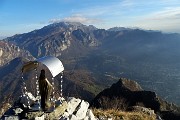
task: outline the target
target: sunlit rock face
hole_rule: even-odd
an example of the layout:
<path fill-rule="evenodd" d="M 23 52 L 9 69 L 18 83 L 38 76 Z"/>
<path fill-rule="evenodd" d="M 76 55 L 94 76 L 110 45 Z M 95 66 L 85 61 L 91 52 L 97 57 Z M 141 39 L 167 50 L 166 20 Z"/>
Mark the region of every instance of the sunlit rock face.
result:
<path fill-rule="evenodd" d="M 17 57 L 21 57 L 26 58 L 30 60 L 33 60 L 34 59 L 31 54 L 27 51 L 20 48 L 20 47 L 8 42 L 4 41 L 0 41 L 0 66 L 2 66 L 9 62 L 10 61 Z"/>
<path fill-rule="evenodd" d="M 28 50 L 34 57 L 38 58 L 44 56 L 50 55 L 55 56 L 61 56 L 63 52 L 67 51 L 69 52 L 70 51 L 74 52 L 78 51 L 79 48 L 79 52 L 81 52 L 80 50 L 84 48 L 85 47 L 95 47 L 99 45 L 99 44 L 98 40 L 94 37 L 93 32 L 93 31 L 97 29 L 93 26 L 87 26 L 80 23 L 70 22 L 59 22 L 61 23 L 56 23 L 46 26 L 41 29 L 32 31 L 32 32 L 13 36 L 5 39 L 5 40 L 13 43 L 17 45 L 21 48 Z"/>

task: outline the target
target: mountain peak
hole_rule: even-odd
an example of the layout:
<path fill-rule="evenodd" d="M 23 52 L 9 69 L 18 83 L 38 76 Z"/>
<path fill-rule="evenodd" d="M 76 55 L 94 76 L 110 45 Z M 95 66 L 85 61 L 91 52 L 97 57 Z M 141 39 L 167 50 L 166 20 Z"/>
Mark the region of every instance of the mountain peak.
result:
<path fill-rule="evenodd" d="M 114 84 L 113 84 L 111 88 L 117 88 L 117 89 L 121 87 L 122 88 L 127 89 L 131 91 L 142 91 L 143 90 L 139 84 L 135 81 L 130 80 L 125 78 L 120 78 L 118 82 Z"/>
<path fill-rule="evenodd" d="M 49 25 L 45 26 L 45 28 L 54 27 L 58 27 L 67 28 L 68 29 L 69 27 L 69 30 L 73 30 L 80 29 L 88 28 L 90 30 L 96 30 L 97 28 L 95 26 L 91 25 L 88 26 L 83 24 L 79 22 L 72 22 L 66 21 L 62 21 L 60 22 L 56 22 Z"/>
<path fill-rule="evenodd" d="M 167 118 L 164 120 L 172 120 L 170 119 L 177 120 L 173 118 L 179 118 L 180 107 L 177 106 L 173 104 L 171 104 L 163 100 L 159 97 L 157 96 L 155 92 L 142 90 L 139 84 L 137 84 L 137 82 L 124 78 L 120 78 L 120 80 L 116 83 L 111 86 L 111 87 L 104 90 L 97 95 L 91 103 L 91 107 L 106 109 L 111 109 L 126 110 L 130 110 L 134 107 L 136 106 L 140 107 L 139 106 L 152 109 L 156 113 L 161 115 L 162 117 L 163 118 Z"/>
<path fill-rule="evenodd" d="M 83 23 L 77 22 L 72 22 L 62 21 L 60 22 L 55 22 L 44 27 L 46 28 L 49 27 L 47 28 L 52 27 L 61 27 L 66 28 L 74 26 L 78 27 L 82 27 L 87 26 L 82 24 Z"/>
<path fill-rule="evenodd" d="M 104 90 L 98 94 L 92 102 L 92 106 L 95 107 L 99 108 L 99 107 L 103 108 L 108 109 L 115 107 L 118 107 L 118 109 L 125 109 L 121 106 L 114 106 L 114 104 L 110 103 L 107 102 L 109 101 L 114 102 L 119 99 L 119 103 L 117 104 L 124 104 L 128 105 L 125 107 L 130 107 L 132 106 L 139 105 L 139 103 L 143 104 L 143 106 L 150 108 L 156 111 L 167 110 L 180 110 L 176 105 L 171 105 L 157 96 L 157 95 L 155 92 L 142 90 L 141 86 L 136 82 L 135 81 L 124 78 L 120 78 L 120 80 L 116 83 L 114 83 L 111 87 Z M 170 106 L 172 107 L 169 107 Z"/>
<path fill-rule="evenodd" d="M 108 31 L 129 31 L 134 29 L 122 27 L 112 27 L 114 28 L 109 28 Z"/>

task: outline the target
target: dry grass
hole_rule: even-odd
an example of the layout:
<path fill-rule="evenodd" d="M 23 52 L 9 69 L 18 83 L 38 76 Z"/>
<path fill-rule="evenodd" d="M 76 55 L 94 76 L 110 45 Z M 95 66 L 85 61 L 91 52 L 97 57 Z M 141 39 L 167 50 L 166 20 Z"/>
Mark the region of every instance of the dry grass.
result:
<path fill-rule="evenodd" d="M 1 117 L 11 106 L 9 103 L 5 103 L 1 106 L 0 111 L 0 119 Z"/>
<path fill-rule="evenodd" d="M 145 113 L 141 112 L 125 112 L 112 109 L 110 110 L 93 109 L 92 109 L 93 112 L 96 117 L 99 118 L 103 117 L 104 118 L 112 118 L 112 120 L 156 120 L 156 116 L 155 114 L 153 115 L 149 115 Z"/>

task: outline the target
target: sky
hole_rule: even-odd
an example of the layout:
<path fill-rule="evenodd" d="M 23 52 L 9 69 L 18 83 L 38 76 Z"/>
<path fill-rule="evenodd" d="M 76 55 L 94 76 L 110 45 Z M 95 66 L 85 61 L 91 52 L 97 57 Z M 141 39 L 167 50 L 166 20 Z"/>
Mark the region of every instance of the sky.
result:
<path fill-rule="evenodd" d="M 33 30 L 42 28 L 44 26 L 51 24 L 55 22 L 65 21 L 76 22 L 80 22 L 87 25 L 93 25 L 99 28 L 107 29 L 113 27 L 121 27 L 140 28 L 150 30 L 159 30 L 163 32 L 180 33 L 180 0 L 0 0 L 0 38 L 28 32 Z"/>

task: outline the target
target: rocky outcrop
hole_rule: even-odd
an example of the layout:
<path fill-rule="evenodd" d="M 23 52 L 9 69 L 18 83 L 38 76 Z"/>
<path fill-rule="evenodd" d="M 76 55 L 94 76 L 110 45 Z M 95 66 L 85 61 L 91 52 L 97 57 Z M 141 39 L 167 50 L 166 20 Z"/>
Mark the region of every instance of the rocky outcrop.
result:
<path fill-rule="evenodd" d="M 1 119 L 6 120 L 12 119 L 15 120 L 26 119 L 45 120 L 51 120 L 55 119 L 66 120 L 96 120 L 96 119 L 92 112 L 89 108 L 89 103 L 83 100 L 72 97 L 67 98 L 67 100 L 61 98 L 55 102 L 55 108 L 51 107 L 48 111 L 44 112 L 40 109 L 40 106 L 36 99 L 36 98 L 33 97 L 31 93 L 29 93 L 24 96 L 20 97 L 19 100 L 14 103 L 14 105 L 5 112 Z M 29 109 L 28 105 L 29 103 L 31 107 Z M 25 98 L 29 98 L 27 99 L 25 101 Z"/>
<path fill-rule="evenodd" d="M 155 92 L 149 91 L 145 91 L 135 82 L 134 81 L 123 78 L 121 78 L 118 82 L 112 85 L 111 87 L 104 90 L 98 94 L 92 102 L 91 105 L 91 107 L 107 109 L 116 109 L 127 110 L 132 109 L 133 106 L 141 106 L 143 107 L 149 108 L 155 111 L 155 113 L 161 113 L 164 111 L 171 111 L 178 112 L 179 115 L 180 113 L 180 108 L 173 104 L 171 104 L 163 100 L 159 97 L 157 96 Z M 146 110 L 144 108 L 142 109 Z"/>
<path fill-rule="evenodd" d="M 148 91 L 143 91 L 139 84 L 137 82 L 130 80 L 129 80 L 125 78 L 121 78 L 118 82 L 112 85 L 111 87 L 104 90 L 98 94 L 92 102 L 91 104 L 93 107 L 100 108 L 108 109 L 112 108 L 121 109 L 126 109 L 130 106 L 134 106 L 139 103 L 143 103 L 144 104 L 149 102 L 151 101 L 144 101 L 145 99 L 149 100 L 153 100 L 154 98 L 154 102 L 156 99 L 156 95 L 154 92 Z M 111 104 L 112 102 L 112 105 L 108 105 Z M 153 99 L 151 99 L 152 97 Z M 127 106 L 124 106 L 125 105 Z M 158 108 L 158 105 L 157 106 Z"/>
<path fill-rule="evenodd" d="M 132 112 L 133 111 L 134 111 L 146 113 L 146 114 L 151 115 L 155 114 L 153 109 L 152 111 L 150 108 L 146 108 L 141 106 L 133 106 L 130 108 Z"/>
<path fill-rule="evenodd" d="M 11 43 L 4 41 L 0 41 L 0 66 L 2 66 L 14 59 L 18 57 L 22 57 L 27 59 L 32 60 L 35 58 L 33 57 L 32 56 L 28 51 L 24 50 L 17 46 Z"/>
<path fill-rule="evenodd" d="M 66 119 L 73 120 L 96 120 L 96 119 L 91 110 L 89 108 L 88 110 L 89 104 L 89 103 L 85 101 L 80 99 L 76 99 L 72 97 L 71 97 L 67 99 L 68 106 L 66 111 L 60 118 L 60 120 L 68 120 Z"/>

